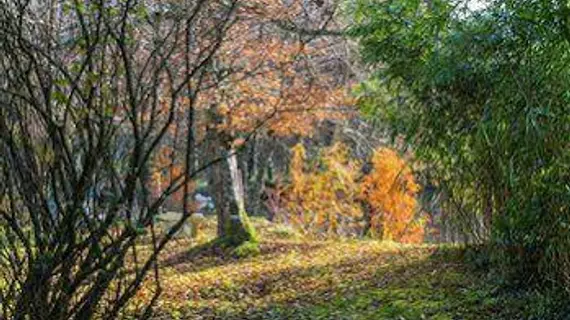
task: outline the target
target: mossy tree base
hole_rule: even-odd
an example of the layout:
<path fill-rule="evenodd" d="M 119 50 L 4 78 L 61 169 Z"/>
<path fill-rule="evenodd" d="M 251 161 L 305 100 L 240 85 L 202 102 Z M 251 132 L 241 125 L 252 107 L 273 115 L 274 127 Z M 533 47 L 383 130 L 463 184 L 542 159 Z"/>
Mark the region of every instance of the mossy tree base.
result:
<path fill-rule="evenodd" d="M 244 257 L 257 255 L 259 252 L 259 245 L 257 236 L 255 230 L 249 220 L 246 213 L 244 211 L 238 215 L 234 215 L 230 216 L 230 221 L 227 223 L 224 235 L 204 244 L 192 249 L 192 253 L 197 254 L 201 252 L 219 249 L 223 251 L 229 251 L 230 254 L 237 257 Z"/>
<path fill-rule="evenodd" d="M 223 237 L 227 237 L 231 245 L 235 246 L 239 246 L 244 242 L 257 242 L 257 236 L 253 227 L 246 213 L 241 211 L 238 215 L 232 215 L 226 227 L 225 233 Z"/>

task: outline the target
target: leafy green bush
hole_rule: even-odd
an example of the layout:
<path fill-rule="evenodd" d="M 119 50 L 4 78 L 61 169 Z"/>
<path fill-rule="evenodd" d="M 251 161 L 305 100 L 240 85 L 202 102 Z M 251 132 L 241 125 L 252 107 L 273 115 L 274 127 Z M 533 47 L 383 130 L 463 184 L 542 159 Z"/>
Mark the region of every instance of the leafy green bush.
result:
<path fill-rule="evenodd" d="M 351 7 L 355 26 L 351 33 L 360 40 L 362 57 L 376 72 L 358 91 L 363 110 L 390 130 L 395 137 L 403 137 L 444 194 L 462 229 L 469 231 L 477 243 L 491 242 L 493 248 L 491 260 L 506 273 L 522 276 L 517 280 L 543 279 L 570 289 L 570 239 L 568 226 L 570 222 L 570 60 L 570 13 L 564 2 L 498 1 L 480 13 L 459 12 L 456 5 L 446 1 L 389 0 L 382 2 L 361 0 Z"/>

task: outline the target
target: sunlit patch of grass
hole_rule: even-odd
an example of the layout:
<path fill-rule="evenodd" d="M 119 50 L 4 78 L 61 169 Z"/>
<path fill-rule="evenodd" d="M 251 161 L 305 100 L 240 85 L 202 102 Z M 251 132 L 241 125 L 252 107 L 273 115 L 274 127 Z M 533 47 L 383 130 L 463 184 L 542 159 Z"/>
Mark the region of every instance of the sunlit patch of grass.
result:
<path fill-rule="evenodd" d="M 299 240 L 303 238 L 303 236 L 297 231 L 291 227 L 282 225 L 277 225 L 266 229 L 265 236 L 266 238 L 281 239 L 290 239 Z"/>
<path fill-rule="evenodd" d="M 460 248 L 425 245 L 418 246 L 368 240 L 314 241 L 277 238 L 271 231 L 275 226 L 265 222 L 258 230 L 260 239 L 258 255 L 241 258 L 222 250 L 190 255 L 191 242 L 179 241 L 173 244 L 161 263 L 162 282 L 164 291 L 157 305 L 158 319 L 442 319 L 561 319 L 551 307 L 559 305 L 532 292 L 505 292 L 483 273 L 478 273 L 463 262 Z M 146 287 L 139 295 L 147 298 L 152 292 L 152 287 Z"/>

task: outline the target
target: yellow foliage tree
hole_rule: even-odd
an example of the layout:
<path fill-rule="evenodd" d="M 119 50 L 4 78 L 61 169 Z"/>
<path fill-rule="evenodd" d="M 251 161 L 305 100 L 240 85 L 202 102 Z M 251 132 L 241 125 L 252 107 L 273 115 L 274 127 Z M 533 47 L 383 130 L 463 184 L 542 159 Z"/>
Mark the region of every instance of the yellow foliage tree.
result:
<path fill-rule="evenodd" d="M 416 197 L 419 187 L 416 183 L 410 167 L 406 163 L 396 152 L 387 148 L 380 148 L 373 153 L 372 161 L 373 171 L 361 181 L 361 198 L 368 202 L 371 208 L 370 217 L 370 233 L 374 236 L 384 239 L 412 243 L 422 242 L 423 236 L 423 226 L 421 222 L 414 219 L 417 206 Z"/>
<path fill-rule="evenodd" d="M 423 220 L 415 218 L 417 205 L 416 196 L 419 188 L 414 179 L 411 169 L 396 152 L 387 148 L 381 148 L 375 151 L 372 157 L 373 171 L 360 179 L 360 162 L 350 158 L 349 151 L 345 145 L 338 143 L 320 153 L 319 165 L 307 168 L 306 149 L 299 143 L 292 150 L 292 156 L 290 164 L 290 183 L 280 193 L 282 198 L 276 218 L 291 224 L 305 232 L 317 235 L 351 235 L 358 234 L 369 226 L 370 235 L 377 238 L 407 243 L 421 243 L 424 236 Z M 369 214 L 363 215 L 361 201 L 368 203 Z"/>
<path fill-rule="evenodd" d="M 356 226 L 362 215 L 357 199 L 359 192 L 357 180 L 360 165 L 358 161 L 350 159 L 347 148 L 342 144 L 336 144 L 322 152 L 320 158 L 322 166 L 314 168 L 305 169 L 305 150 L 301 143 L 292 148 L 292 157 L 290 165 L 291 184 L 285 190 L 286 197 L 284 206 L 286 207 L 285 216 L 277 217 L 286 220 L 307 233 L 330 235 L 338 235 L 347 234 Z"/>

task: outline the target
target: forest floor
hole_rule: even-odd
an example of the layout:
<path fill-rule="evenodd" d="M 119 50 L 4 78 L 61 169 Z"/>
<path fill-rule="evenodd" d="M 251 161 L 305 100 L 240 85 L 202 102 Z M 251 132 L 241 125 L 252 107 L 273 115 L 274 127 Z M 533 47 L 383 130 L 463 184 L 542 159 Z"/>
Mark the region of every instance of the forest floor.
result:
<path fill-rule="evenodd" d="M 535 290 L 508 289 L 496 282 L 492 274 L 474 270 L 465 260 L 464 251 L 458 248 L 427 245 L 415 246 L 365 240 L 321 241 L 301 239 L 291 230 L 259 220 L 254 221 L 261 238 L 259 255 L 248 258 L 236 258 L 221 252 L 203 252 L 198 255 L 189 253 L 192 243 L 185 239 L 175 241 L 163 259 L 161 264 L 163 294 L 158 302 L 158 319 L 418 319 L 570 319 L 570 310 Z M 152 292 L 151 285 L 139 293 L 138 299 L 148 299 Z"/>

